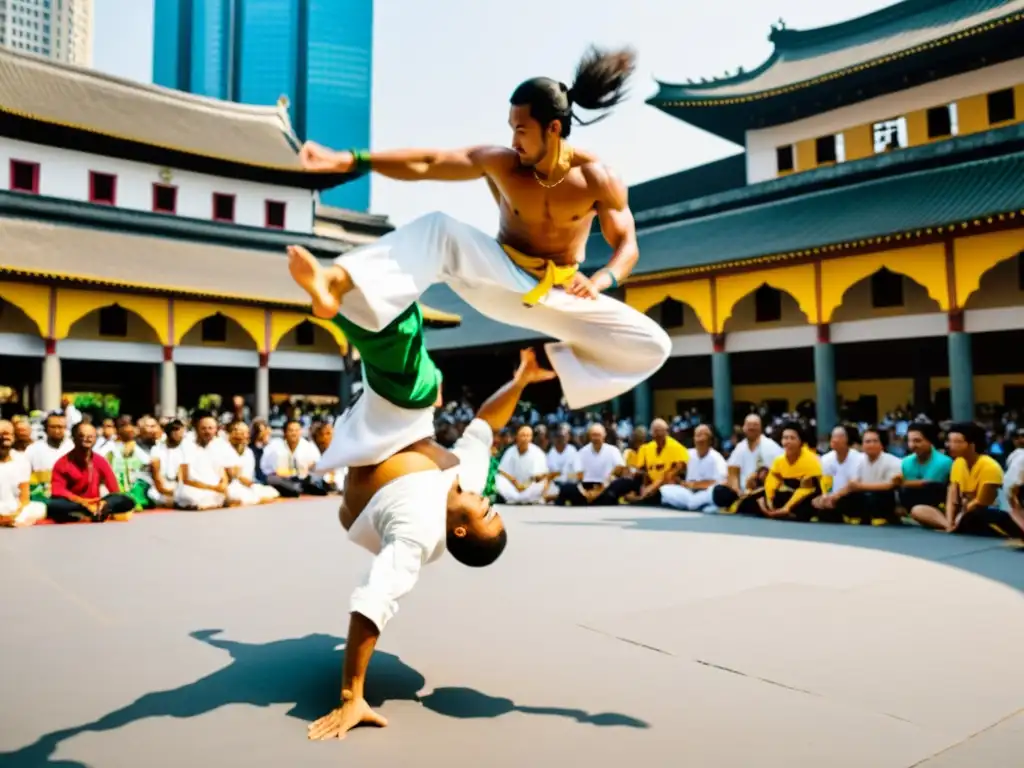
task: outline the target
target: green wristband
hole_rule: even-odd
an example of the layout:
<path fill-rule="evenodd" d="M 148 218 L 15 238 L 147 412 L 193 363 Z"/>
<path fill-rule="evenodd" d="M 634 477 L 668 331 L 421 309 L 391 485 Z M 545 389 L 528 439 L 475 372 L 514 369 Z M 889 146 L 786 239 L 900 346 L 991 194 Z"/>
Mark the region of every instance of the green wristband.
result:
<path fill-rule="evenodd" d="M 354 158 L 354 165 L 353 172 L 360 175 L 366 174 L 372 170 L 372 165 L 369 150 L 352 149 L 351 152 Z"/>
<path fill-rule="evenodd" d="M 609 278 L 611 283 L 609 290 L 614 290 L 619 288 L 619 283 L 616 277 L 613 272 L 609 269 L 606 268 L 602 270 Z"/>

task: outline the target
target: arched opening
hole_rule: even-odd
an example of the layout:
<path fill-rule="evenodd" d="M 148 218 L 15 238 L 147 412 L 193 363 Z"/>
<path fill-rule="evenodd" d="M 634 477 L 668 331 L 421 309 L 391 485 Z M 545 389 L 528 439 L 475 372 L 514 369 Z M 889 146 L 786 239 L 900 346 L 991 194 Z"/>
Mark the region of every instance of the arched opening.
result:
<path fill-rule="evenodd" d="M 0 297 L 0 333 L 39 336 L 39 329 L 35 322 L 20 308 L 14 304 Z"/>
<path fill-rule="evenodd" d="M 746 295 L 735 304 L 723 327 L 724 333 L 791 327 L 805 325 L 810 321 L 792 294 L 765 283 Z"/>
<path fill-rule="evenodd" d="M 907 276 L 883 267 L 852 285 L 844 292 L 841 305 L 833 311 L 831 322 L 844 322 L 869 319 L 941 312 L 942 308 L 928 293 L 926 288 Z"/>
<path fill-rule="evenodd" d="M 1000 262 L 984 273 L 980 281 L 979 288 L 968 297 L 964 308 L 968 310 L 998 308 L 1024 305 L 1024 251 Z"/>
<path fill-rule="evenodd" d="M 280 340 L 275 348 L 275 352 L 280 351 L 341 355 L 338 343 L 332 335 L 324 328 L 308 320 L 304 320 L 287 332 Z"/>
<path fill-rule="evenodd" d="M 181 337 L 180 346 L 201 347 L 209 347 L 244 350 L 258 350 L 257 344 L 250 334 L 236 320 L 218 312 L 210 315 L 198 321 Z"/>
<path fill-rule="evenodd" d="M 128 342 L 160 344 L 161 340 L 155 329 L 140 315 L 117 304 L 113 304 L 91 311 L 73 323 L 66 338 L 75 340 Z"/>
<path fill-rule="evenodd" d="M 660 325 L 671 336 L 698 334 L 706 334 L 706 330 L 703 326 L 696 312 L 691 305 L 667 296 L 662 302 L 649 308 L 645 314 Z"/>
<path fill-rule="evenodd" d="M 41 357 L 42 341 L 37 324 L 19 307 L 0 297 L 0 334 L 21 337 L 0 343 L 0 409 L 0 413 L 5 418 L 27 412 L 34 406 L 33 400 L 37 393 L 37 386 L 41 379 Z"/>

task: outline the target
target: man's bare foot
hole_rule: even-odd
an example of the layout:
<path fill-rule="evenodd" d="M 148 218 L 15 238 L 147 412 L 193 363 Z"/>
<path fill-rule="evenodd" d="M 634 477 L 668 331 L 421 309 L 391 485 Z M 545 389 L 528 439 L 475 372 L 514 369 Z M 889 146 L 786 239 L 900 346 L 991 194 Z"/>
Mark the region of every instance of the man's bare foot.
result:
<path fill-rule="evenodd" d="M 325 319 L 333 319 L 340 309 L 341 298 L 352 286 L 351 280 L 346 271 L 336 265 L 326 269 L 305 247 L 292 245 L 287 248 L 289 260 L 289 270 L 295 282 L 309 294 L 312 304 L 312 311 L 315 316 Z"/>
<path fill-rule="evenodd" d="M 360 698 L 345 701 L 342 706 L 311 724 L 308 728 L 308 739 L 313 740 L 343 739 L 350 730 L 361 725 L 370 725 L 380 727 L 386 727 L 388 723 L 387 719 L 372 710 L 364 699 Z"/>

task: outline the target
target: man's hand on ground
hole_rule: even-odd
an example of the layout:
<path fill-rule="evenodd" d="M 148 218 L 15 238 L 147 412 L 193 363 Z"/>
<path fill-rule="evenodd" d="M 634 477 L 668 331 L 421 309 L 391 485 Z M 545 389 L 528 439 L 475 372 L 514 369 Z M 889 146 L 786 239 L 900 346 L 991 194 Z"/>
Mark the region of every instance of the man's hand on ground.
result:
<path fill-rule="evenodd" d="M 364 698 L 354 698 L 344 702 L 342 706 L 311 724 L 308 729 L 308 739 L 313 740 L 344 739 L 348 731 L 361 725 L 371 725 L 379 727 L 386 727 L 388 723 L 387 719 L 372 710 Z"/>

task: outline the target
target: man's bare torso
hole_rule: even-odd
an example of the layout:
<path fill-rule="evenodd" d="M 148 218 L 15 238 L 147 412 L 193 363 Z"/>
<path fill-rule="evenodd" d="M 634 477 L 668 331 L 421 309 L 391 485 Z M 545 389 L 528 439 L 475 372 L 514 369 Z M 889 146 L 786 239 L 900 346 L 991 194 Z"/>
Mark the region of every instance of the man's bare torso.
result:
<path fill-rule="evenodd" d="M 343 526 L 347 531 L 372 498 L 381 488 L 400 477 L 419 472 L 450 469 L 459 463 L 458 457 L 438 444 L 432 439 L 428 438 L 408 446 L 377 465 L 350 468 L 347 475 L 340 517 Z"/>
<path fill-rule="evenodd" d="M 596 211 L 598 175 L 603 173 L 594 156 L 579 150 L 574 150 L 572 166 L 567 176 L 555 186 L 543 187 L 532 169 L 521 165 L 515 151 L 496 149 L 486 164 L 486 179 L 500 210 L 499 242 L 528 255 L 548 258 L 560 265 L 576 264 L 585 247 Z"/>

